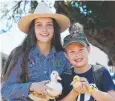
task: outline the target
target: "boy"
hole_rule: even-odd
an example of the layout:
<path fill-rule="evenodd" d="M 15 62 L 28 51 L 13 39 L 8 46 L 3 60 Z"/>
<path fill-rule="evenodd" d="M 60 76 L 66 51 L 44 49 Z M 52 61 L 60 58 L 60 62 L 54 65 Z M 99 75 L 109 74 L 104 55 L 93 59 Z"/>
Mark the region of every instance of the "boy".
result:
<path fill-rule="evenodd" d="M 97 66 L 88 64 L 88 55 L 90 51 L 90 47 L 89 43 L 87 39 L 83 33 L 79 33 L 76 31 L 72 32 L 70 32 L 70 35 L 66 36 L 64 39 L 64 43 L 63 47 L 65 48 L 65 54 L 68 59 L 72 65 L 73 68 L 72 69 L 73 72 L 69 74 L 65 73 L 62 76 L 62 82 L 61 80 L 63 87 L 63 91 L 61 96 L 60 97 L 61 100 L 60 101 L 95 101 L 115 101 L 115 93 L 114 88 L 115 90 L 114 84 L 111 78 L 109 73 L 106 68 L 102 67 L 101 66 L 100 71 L 101 69 L 103 74 L 102 77 L 97 77 L 102 81 L 98 82 L 100 86 L 98 88 L 96 82 L 96 81 L 94 78 L 94 74 L 93 70 L 95 66 L 96 67 Z M 77 75 L 78 79 L 75 83 L 73 80 L 73 78 L 76 79 L 74 76 Z M 100 74 L 98 73 L 95 75 L 100 76 Z"/>

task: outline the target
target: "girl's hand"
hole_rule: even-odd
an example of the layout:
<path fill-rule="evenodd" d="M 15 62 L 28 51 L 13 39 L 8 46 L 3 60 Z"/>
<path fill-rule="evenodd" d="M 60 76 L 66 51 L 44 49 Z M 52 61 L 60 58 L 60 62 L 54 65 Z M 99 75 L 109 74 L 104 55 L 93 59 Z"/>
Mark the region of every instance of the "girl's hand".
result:
<path fill-rule="evenodd" d="M 49 80 L 45 80 L 40 82 L 35 82 L 31 84 L 30 89 L 30 91 L 35 92 L 39 94 L 43 94 L 44 93 L 46 88 L 45 84 L 49 82 Z"/>

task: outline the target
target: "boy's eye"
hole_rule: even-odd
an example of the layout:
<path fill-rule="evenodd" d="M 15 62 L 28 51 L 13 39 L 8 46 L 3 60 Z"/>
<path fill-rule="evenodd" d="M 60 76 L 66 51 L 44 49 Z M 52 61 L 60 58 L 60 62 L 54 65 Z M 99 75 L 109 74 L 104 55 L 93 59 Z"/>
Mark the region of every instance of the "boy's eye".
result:
<path fill-rule="evenodd" d="M 73 51 L 68 52 L 71 54 L 72 54 L 76 53 Z"/>
<path fill-rule="evenodd" d="M 85 49 L 80 49 L 79 53 L 80 52 L 83 52 L 84 50 Z"/>

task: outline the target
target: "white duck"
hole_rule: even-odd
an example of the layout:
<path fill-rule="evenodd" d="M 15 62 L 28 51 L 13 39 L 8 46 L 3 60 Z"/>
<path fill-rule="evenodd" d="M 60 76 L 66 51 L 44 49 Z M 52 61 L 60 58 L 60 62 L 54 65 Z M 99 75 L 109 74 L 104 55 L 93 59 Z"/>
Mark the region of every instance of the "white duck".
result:
<path fill-rule="evenodd" d="M 61 83 L 60 83 L 56 80 L 61 80 L 61 79 L 57 71 L 52 71 L 52 72 L 50 76 L 51 81 L 50 82 L 46 84 L 47 88 L 46 90 L 49 95 L 50 93 L 50 95 L 55 97 L 58 96 L 62 93 L 62 87 Z"/>
<path fill-rule="evenodd" d="M 35 92 L 33 92 L 30 94 L 29 95 L 30 98 L 34 101 L 48 101 L 50 99 L 54 99 L 55 101 L 55 97 L 59 96 L 62 92 L 62 85 L 56 80 L 61 80 L 61 79 L 57 71 L 52 71 L 51 75 L 50 76 L 51 81 L 48 83 L 46 85 L 47 88 L 46 89 L 47 92 L 43 94 L 45 95 L 41 95 Z"/>

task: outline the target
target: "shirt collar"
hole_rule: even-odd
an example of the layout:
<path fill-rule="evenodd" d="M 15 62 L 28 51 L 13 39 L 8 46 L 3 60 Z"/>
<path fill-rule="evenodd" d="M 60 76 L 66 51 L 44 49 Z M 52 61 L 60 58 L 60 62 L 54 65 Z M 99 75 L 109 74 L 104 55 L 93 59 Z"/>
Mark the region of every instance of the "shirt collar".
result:
<path fill-rule="evenodd" d="M 43 54 L 41 54 L 38 47 L 37 48 L 37 44 L 33 49 L 33 54 L 36 55 L 43 56 Z M 47 56 L 54 56 L 56 53 L 56 51 L 54 47 L 52 47 L 51 50 Z"/>

